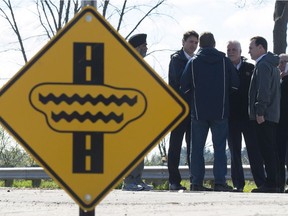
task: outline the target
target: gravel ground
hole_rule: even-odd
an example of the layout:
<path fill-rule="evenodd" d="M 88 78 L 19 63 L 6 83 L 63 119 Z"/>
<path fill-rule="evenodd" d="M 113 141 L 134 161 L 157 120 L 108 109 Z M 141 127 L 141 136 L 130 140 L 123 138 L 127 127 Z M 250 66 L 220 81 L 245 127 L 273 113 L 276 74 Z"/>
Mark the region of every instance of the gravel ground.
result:
<path fill-rule="evenodd" d="M 186 216 L 232 216 L 280 216 L 288 215 L 288 194 L 269 194 L 214 192 L 172 192 L 166 191 L 134 192 L 130 192 L 118 190 L 114 190 L 109 193 L 95 209 L 95 216 L 111 215 L 112 216 L 148 216 L 152 215 L 163 216 L 173 216 L 177 215 Z M 0 216 L 76 216 L 80 215 L 79 210 L 79 206 L 62 190 L 23 189 L 5 188 L 0 188 Z"/>

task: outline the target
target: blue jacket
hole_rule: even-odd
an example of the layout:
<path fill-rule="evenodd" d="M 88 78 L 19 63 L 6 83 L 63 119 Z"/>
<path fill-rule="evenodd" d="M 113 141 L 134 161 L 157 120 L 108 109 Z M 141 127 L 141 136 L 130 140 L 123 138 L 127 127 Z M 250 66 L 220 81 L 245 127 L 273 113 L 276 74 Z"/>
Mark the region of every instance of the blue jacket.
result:
<path fill-rule="evenodd" d="M 183 96 L 181 93 L 180 88 L 180 80 L 184 69 L 188 61 L 188 60 L 185 55 L 183 49 L 181 49 L 171 55 L 171 57 L 169 65 L 168 82 L 171 87 L 178 93 Z"/>
<path fill-rule="evenodd" d="M 280 85 L 280 72 L 277 66 L 279 63 L 279 57 L 268 51 L 268 53 L 260 59 L 255 66 L 255 69 L 252 76 L 249 91 L 249 116 L 251 120 L 256 120 L 256 115 L 260 116 L 264 116 L 265 120 L 277 123 L 279 122 L 280 114 L 280 98 L 281 94 Z"/>
<path fill-rule="evenodd" d="M 235 68 L 230 60 L 221 52 L 214 48 L 201 48 L 195 56 L 187 63 L 180 81 L 182 91 L 186 94 L 190 94 L 191 102 L 190 104 L 191 108 L 191 117 L 200 120 L 220 120 L 228 118 L 229 112 L 229 94 L 234 88 L 236 91 L 239 84 L 239 80 Z"/>

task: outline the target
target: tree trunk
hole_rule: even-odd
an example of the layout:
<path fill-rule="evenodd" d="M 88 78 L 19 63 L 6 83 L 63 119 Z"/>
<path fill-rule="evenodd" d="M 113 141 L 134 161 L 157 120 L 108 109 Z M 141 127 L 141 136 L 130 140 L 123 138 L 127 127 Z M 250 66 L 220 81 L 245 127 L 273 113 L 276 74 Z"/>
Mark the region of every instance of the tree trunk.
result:
<path fill-rule="evenodd" d="M 273 52 L 277 54 L 286 53 L 287 41 L 287 32 L 288 12 L 288 1 L 280 1 L 276 0 L 275 4 L 274 15 L 274 20 L 273 39 L 273 46 L 274 44 Z"/>

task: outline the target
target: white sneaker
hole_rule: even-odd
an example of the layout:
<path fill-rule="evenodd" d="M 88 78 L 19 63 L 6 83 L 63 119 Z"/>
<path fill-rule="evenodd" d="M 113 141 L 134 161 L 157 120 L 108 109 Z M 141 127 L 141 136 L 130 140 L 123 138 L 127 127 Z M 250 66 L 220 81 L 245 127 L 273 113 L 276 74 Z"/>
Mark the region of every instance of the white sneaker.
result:
<path fill-rule="evenodd" d="M 122 190 L 125 191 L 140 191 L 144 190 L 144 186 L 143 188 L 141 185 L 133 183 L 127 184 L 123 183 Z"/>
<path fill-rule="evenodd" d="M 147 191 L 153 190 L 154 186 L 153 188 L 153 185 L 149 185 L 144 182 L 140 182 L 138 185 L 142 186 L 146 192 Z"/>

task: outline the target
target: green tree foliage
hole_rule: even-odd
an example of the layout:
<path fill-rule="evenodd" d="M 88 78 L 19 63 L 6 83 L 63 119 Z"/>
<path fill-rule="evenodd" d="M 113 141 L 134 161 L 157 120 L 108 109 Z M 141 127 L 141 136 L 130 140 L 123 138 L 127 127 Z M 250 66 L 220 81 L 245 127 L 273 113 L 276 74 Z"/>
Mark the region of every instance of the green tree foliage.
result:
<path fill-rule="evenodd" d="M 15 142 L 11 136 L 5 131 L 3 127 L 0 127 L 0 167 L 16 167 L 31 166 L 35 166 L 36 164 L 34 160 L 29 156 L 19 144 Z"/>

